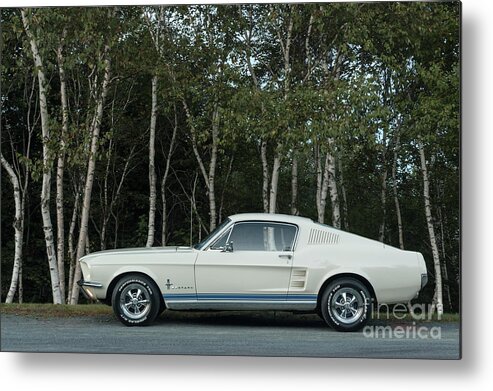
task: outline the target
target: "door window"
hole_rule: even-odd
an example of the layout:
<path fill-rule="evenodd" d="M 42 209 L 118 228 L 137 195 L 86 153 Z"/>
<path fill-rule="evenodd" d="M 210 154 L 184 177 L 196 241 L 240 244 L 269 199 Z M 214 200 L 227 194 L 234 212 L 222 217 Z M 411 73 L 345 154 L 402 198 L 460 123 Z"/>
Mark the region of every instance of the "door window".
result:
<path fill-rule="evenodd" d="M 229 238 L 229 242 L 233 242 L 233 251 L 292 251 L 293 249 L 296 232 L 296 227 L 292 225 L 265 222 L 245 222 L 235 224 L 232 232 Z"/>

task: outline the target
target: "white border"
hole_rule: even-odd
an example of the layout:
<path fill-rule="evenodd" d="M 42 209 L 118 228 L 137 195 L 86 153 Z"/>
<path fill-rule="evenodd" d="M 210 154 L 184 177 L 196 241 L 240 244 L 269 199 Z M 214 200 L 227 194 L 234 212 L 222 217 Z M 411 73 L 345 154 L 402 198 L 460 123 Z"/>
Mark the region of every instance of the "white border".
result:
<path fill-rule="evenodd" d="M 48 388 L 78 390 L 95 388 L 99 390 L 176 389 L 218 390 L 224 388 L 256 390 L 316 390 L 321 388 L 363 390 L 414 390 L 427 389 L 468 390 L 491 386 L 492 374 L 491 370 L 493 313 L 490 304 L 493 257 L 489 245 L 492 241 L 492 188 L 493 176 L 491 159 L 493 146 L 492 112 L 493 70 L 492 52 L 493 24 L 492 1 L 463 0 L 463 75 L 462 180 L 463 252 L 462 256 L 463 284 L 463 361 L 449 361 L 356 359 L 261 358 L 233 357 L 164 356 L 45 354 L 0 353 L 1 382 L 3 389 L 35 386 L 37 390 Z M 155 1 L 46 1 L 42 2 L 2 0 L 1 6 L 143 4 L 160 3 Z M 195 2 L 175 1 L 183 4 Z"/>

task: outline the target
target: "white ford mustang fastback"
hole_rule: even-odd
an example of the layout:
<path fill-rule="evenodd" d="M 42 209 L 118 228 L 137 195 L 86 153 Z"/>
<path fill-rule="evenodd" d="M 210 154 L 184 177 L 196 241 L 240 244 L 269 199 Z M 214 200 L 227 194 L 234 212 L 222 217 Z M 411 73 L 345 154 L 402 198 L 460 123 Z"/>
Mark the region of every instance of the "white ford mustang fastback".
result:
<path fill-rule="evenodd" d="M 361 329 L 370 318 L 372 302 L 390 304 L 407 302 L 416 297 L 427 281 L 426 265 L 420 253 L 402 250 L 296 216 L 254 213 L 231 216 L 204 240 L 193 247 L 164 247 L 121 249 L 92 253 L 80 259 L 83 278 L 79 283 L 87 297 L 112 305 L 119 320 L 129 326 L 150 324 L 163 310 L 276 310 L 318 312 L 329 326 L 341 331 L 351 331 Z"/>

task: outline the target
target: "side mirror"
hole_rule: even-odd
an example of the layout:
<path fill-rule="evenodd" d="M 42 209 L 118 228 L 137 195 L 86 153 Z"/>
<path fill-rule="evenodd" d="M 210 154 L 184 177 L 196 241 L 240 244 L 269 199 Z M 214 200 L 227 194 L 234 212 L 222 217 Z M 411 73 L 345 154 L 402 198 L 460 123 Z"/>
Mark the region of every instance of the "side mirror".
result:
<path fill-rule="evenodd" d="M 224 252 L 233 252 L 233 241 L 231 241 L 227 243 L 226 244 L 223 250 L 221 251 Z"/>

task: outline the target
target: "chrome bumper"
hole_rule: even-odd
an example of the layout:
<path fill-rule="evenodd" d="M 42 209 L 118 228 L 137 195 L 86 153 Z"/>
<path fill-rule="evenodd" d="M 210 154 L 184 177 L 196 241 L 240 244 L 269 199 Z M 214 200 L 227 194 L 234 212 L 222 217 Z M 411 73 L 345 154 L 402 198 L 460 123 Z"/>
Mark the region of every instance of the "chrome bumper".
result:
<path fill-rule="evenodd" d="M 422 274 L 421 275 L 421 289 L 423 289 L 425 287 L 428 282 L 428 274 L 426 273 Z"/>
<path fill-rule="evenodd" d="M 97 300 L 96 296 L 94 294 L 91 289 L 87 289 L 90 288 L 102 288 L 103 286 L 101 283 L 93 281 L 86 281 L 82 279 L 76 282 L 80 286 L 83 293 L 86 298 L 92 300 Z"/>

